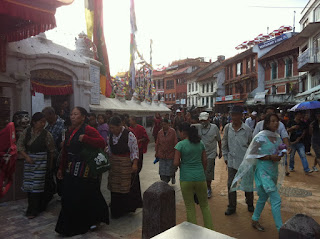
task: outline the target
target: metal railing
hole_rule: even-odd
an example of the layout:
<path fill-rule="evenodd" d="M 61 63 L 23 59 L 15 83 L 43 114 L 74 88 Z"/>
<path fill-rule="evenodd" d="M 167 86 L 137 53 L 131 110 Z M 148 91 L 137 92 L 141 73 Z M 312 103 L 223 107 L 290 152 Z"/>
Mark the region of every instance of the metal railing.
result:
<path fill-rule="evenodd" d="M 299 55 L 298 60 L 298 70 L 307 64 L 312 63 L 320 63 L 320 55 L 319 48 L 315 48 L 313 49 L 309 48 L 304 51 L 304 52 Z"/>

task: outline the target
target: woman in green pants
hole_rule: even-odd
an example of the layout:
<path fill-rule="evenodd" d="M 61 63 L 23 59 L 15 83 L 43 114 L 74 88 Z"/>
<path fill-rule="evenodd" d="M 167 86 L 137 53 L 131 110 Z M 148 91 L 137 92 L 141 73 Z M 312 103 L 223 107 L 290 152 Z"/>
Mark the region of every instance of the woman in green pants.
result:
<path fill-rule="evenodd" d="M 207 187 L 206 183 L 205 170 L 207 163 L 207 159 L 204 144 L 202 143 L 198 134 L 198 130 L 193 126 L 191 127 L 189 123 L 184 122 L 179 127 L 180 135 L 182 140 L 175 147 L 175 151 L 174 166 L 180 166 L 180 185 L 187 212 L 187 221 L 192 223 L 197 224 L 194 197 L 194 193 L 197 195 L 202 213 L 205 227 L 209 229 L 213 229 L 212 219 L 207 198 Z"/>

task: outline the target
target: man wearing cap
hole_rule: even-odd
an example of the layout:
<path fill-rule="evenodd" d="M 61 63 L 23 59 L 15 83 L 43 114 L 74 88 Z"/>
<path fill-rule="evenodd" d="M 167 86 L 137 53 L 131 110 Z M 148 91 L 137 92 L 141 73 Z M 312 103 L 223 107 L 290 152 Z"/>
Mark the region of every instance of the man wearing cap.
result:
<path fill-rule="evenodd" d="M 207 167 L 205 172 L 206 176 L 207 186 L 207 190 L 208 198 L 212 198 L 212 195 L 211 183 L 214 179 L 215 159 L 218 155 L 220 159 L 222 156 L 222 154 L 221 139 L 218 127 L 214 124 L 211 124 L 210 121 L 209 117 L 209 113 L 205 112 L 202 112 L 199 117 L 200 124 L 194 124 L 194 126 L 198 129 L 198 133 L 201 138 L 201 139 L 205 146 L 205 150 L 207 155 Z M 219 154 L 217 154 L 217 142 L 219 146 Z"/>
<path fill-rule="evenodd" d="M 233 180 L 243 159 L 252 139 L 252 132 L 251 128 L 242 122 L 242 118 L 243 108 L 240 106 L 233 106 L 230 112 L 231 114 L 232 122 L 226 125 L 222 141 L 222 151 L 225 162 L 228 167 L 228 196 L 229 204 L 227 209 L 224 215 L 231 215 L 236 212 L 237 196 L 236 191 L 230 192 L 230 188 Z M 253 192 L 245 192 L 246 201 L 248 208 L 249 213 L 254 211 L 253 200 Z"/>
<path fill-rule="evenodd" d="M 249 117 L 245 120 L 245 124 L 251 128 L 252 132 L 254 131 L 256 124 L 257 118 L 256 120 L 257 116 L 257 112 L 255 111 L 254 110 L 251 114 L 251 117 Z"/>

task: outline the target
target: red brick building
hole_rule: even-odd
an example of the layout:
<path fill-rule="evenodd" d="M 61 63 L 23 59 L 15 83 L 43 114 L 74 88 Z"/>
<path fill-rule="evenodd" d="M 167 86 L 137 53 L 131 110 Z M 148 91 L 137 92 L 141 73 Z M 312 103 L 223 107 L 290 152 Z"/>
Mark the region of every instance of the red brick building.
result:
<path fill-rule="evenodd" d="M 257 53 L 253 52 L 252 48 L 251 48 L 233 57 L 228 59 L 224 62 L 225 70 L 225 80 L 224 84 L 225 88 L 225 97 L 216 97 L 216 104 L 221 112 L 225 111 L 223 106 L 231 106 L 235 104 L 244 104 L 249 95 L 254 89 L 258 87 L 258 76 L 257 72 L 258 70 L 257 57 Z"/>
<path fill-rule="evenodd" d="M 191 73 L 198 69 L 199 67 L 204 66 L 209 64 L 209 62 L 205 62 L 203 58 L 196 58 L 194 59 L 186 59 L 173 62 L 166 70 L 166 74 L 164 77 L 164 89 L 165 103 L 170 107 L 174 106 L 174 108 L 182 107 L 186 107 L 187 101 L 187 76 Z"/>
<path fill-rule="evenodd" d="M 299 89 L 299 83 L 298 60 L 299 50 L 296 44 L 297 38 L 298 35 L 295 35 L 275 47 L 262 57 L 259 60 L 265 70 L 264 74 L 265 80 L 265 88 L 267 91 L 266 100 L 266 104 L 284 105 L 295 104 L 294 96 L 298 93 Z M 305 85 L 307 82 L 300 82 L 300 84 Z"/>

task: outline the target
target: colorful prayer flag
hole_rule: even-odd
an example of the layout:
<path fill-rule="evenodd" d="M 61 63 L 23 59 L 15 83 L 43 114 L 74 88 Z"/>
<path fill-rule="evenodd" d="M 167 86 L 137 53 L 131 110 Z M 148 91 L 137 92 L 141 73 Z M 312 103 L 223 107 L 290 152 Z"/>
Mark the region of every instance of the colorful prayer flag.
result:
<path fill-rule="evenodd" d="M 105 94 L 106 97 L 110 97 L 112 91 L 111 80 L 108 55 L 105 40 L 103 28 L 103 0 L 85 0 L 85 6 L 86 10 L 85 11 L 87 26 L 87 35 L 91 40 L 93 35 L 93 42 L 97 49 L 97 56 L 94 58 L 103 64 L 100 68 L 100 74 L 106 77 L 106 81 Z"/>

